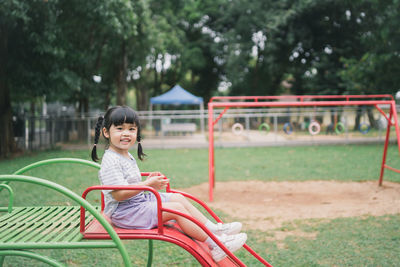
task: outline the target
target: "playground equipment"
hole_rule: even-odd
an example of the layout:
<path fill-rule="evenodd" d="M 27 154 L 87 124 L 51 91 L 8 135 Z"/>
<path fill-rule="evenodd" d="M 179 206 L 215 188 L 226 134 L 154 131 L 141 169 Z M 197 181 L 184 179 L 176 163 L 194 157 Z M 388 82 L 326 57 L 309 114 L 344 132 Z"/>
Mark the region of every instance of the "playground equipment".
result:
<path fill-rule="evenodd" d="M 341 122 L 337 122 L 335 125 L 334 130 L 335 128 L 335 131 L 338 135 L 344 133 L 345 131 L 345 127 L 343 123 Z"/>
<path fill-rule="evenodd" d="M 320 132 L 321 128 L 320 124 L 316 121 L 313 121 L 309 124 L 308 129 L 309 133 L 312 135 L 316 135 Z"/>
<path fill-rule="evenodd" d="M 260 124 L 259 128 L 258 128 L 260 132 L 265 131 L 267 133 L 269 133 L 270 129 L 270 127 L 268 123 L 263 123 L 261 124 Z"/>
<path fill-rule="evenodd" d="M 233 134 L 237 135 L 241 135 L 242 134 L 244 129 L 243 125 L 239 123 L 235 123 L 234 125 L 233 123 L 232 130 Z"/>
<path fill-rule="evenodd" d="M 384 170 L 387 169 L 400 173 L 400 170 L 391 167 L 386 164 L 387 149 L 389 142 L 389 138 L 391 126 L 395 128 L 398 147 L 400 154 L 400 133 L 398 124 L 398 120 L 395 102 L 393 96 L 384 94 L 380 95 L 315 95 L 293 96 L 237 96 L 215 97 L 211 98 L 208 104 L 209 154 L 209 200 L 213 201 L 213 192 L 215 184 L 214 138 L 214 126 L 230 108 L 235 107 L 243 108 L 246 107 L 313 107 L 322 106 L 326 107 L 339 106 L 358 106 L 363 105 L 375 107 L 383 116 L 387 120 L 388 126 L 387 128 L 383 155 L 379 180 L 379 185 L 382 185 L 383 180 Z M 336 133 L 340 134 L 345 131 L 345 127 L 343 123 L 336 121 L 334 128 Z M 222 112 L 214 119 L 214 109 L 224 108 Z M 388 107 L 389 111 L 389 116 L 382 110 L 382 106 Z M 288 124 L 286 128 L 289 133 L 290 128 Z"/>
<path fill-rule="evenodd" d="M 162 207 L 161 199 L 159 193 L 151 187 L 143 186 L 92 186 L 86 189 L 81 197 L 67 188 L 50 181 L 30 176 L 20 175 L 29 170 L 45 165 L 57 163 L 74 163 L 81 164 L 99 169 L 99 164 L 89 161 L 71 158 L 56 158 L 37 162 L 20 169 L 11 175 L 0 175 L 0 189 L 6 189 L 9 194 L 9 204 L 7 208 L 0 208 L 0 212 L 8 212 L 0 217 L 0 266 L 2 266 L 6 256 L 22 256 L 38 260 L 53 266 L 63 266 L 60 262 L 32 251 L 36 249 L 64 249 L 117 248 L 123 260 L 125 266 L 132 266 L 129 256 L 121 239 L 149 239 L 148 266 L 151 266 L 153 257 L 153 240 L 159 240 L 169 242 L 178 245 L 187 251 L 203 266 L 217 266 L 212 259 L 208 248 L 204 243 L 195 241 L 181 232 L 179 226 L 174 223 L 163 224 L 161 217 L 162 212 L 171 212 L 184 217 L 199 225 L 229 256 L 218 262 L 218 266 L 247 266 L 232 253 L 206 228 L 195 219 L 182 213 Z M 104 207 L 104 199 L 101 193 L 101 207 L 94 207 L 86 200 L 87 194 L 94 190 L 102 190 L 105 189 L 146 190 L 155 195 L 157 199 L 158 217 L 158 227 L 150 230 L 122 229 L 111 225 L 108 218 L 102 215 Z M 9 182 L 22 182 L 34 184 L 46 187 L 61 193 L 80 206 L 50 206 L 28 207 L 13 207 L 14 194 Z M 189 194 L 171 189 L 168 184 L 167 192 L 179 193 L 198 203 L 218 222 L 222 222 L 220 218 L 203 202 Z M 246 244 L 243 247 L 262 264 L 266 266 L 272 266 Z M 148 176 L 150 173 L 142 173 L 142 176 Z"/>
<path fill-rule="evenodd" d="M 359 131 L 363 134 L 367 134 L 370 130 L 371 127 L 370 126 L 367 122 L 367 118 L 365 118 L 366 113 L 365 108 L 364 108 L 362 112 L 364 114 L 361 116 L 361 120 L 362 120 L 359 125 Z"/>
<path fill-rule="evenodd" d="M 370 125 L 364 122 L 363 122 L 361 123 L 360 123 L 359 127 L 359 131 L 363 134 L 367 134 L 369 131 L 371 127 L 370 126 Z"/>
<path fill-rule="evenodd" d="M 321 128 L 321 127 L 317 120 L 316 119 L 316 108 L 314 105 L 314 110 L 312 118 L 307 128 L 308 128 L 309 133 L 312 135 L 316 135 L 320 132 Z"/>
<path fill-rule="evenodd" d="M 284 132 L 289 135 L 293 132 L 293 127 L 291 123 L 290 122 L 286 122 L 283 127 Z"/>

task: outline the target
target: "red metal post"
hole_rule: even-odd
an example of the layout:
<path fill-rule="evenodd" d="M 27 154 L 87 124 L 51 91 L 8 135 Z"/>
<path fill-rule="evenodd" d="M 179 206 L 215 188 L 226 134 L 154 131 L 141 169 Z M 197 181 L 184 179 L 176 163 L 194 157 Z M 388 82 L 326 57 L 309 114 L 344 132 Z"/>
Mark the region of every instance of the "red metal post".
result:
<path fill-rule="evenodd" d="M 382 160 L 380 176 L 379 181 L 379 186 L 381 186 L 382 185 L 384 172 L 386 160 L 388 144 L 389 143 L 390 131 L 392 123 L 392 121 L 391 123 L 393 112 L 391 108 L 387 126 L 386 136 L 385 140 L 383 156 Z"/>
<path fill-rule="evenodd" d="M 214 169 L 214 135 L 213 128 L 214 130 L 213 117 L 213 105 L 210 101 L 210 103 L 208 103 L 208 116 L 209 144 L 209 201 L 211 202 L 213 201 L 213 197 L 214 177 L 215 174 Z"/>
<path fill-rule="evenodd" d="M 397 139 L 399 154 L 400 152 L 400 132 L 398 123 L 398 119 L 396 107 L 395 101 L 392 101 L 391 108 L 392 114 L 393 112 L 394 126 L 396 131 L 396 135 Z"/>

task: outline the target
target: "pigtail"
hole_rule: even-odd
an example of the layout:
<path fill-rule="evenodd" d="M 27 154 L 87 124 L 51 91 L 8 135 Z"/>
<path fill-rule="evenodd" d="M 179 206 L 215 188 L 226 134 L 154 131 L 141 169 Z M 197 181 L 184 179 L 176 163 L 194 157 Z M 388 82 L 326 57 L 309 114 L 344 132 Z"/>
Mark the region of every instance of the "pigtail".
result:
<path fill-rule="evenodd" d="M 143 153 L 143 151 L 141 143 L 141 138 L 139 130 L 137 136 L 138 148 L 137 153 L 138 157 L 142 162 L 143 160 L 146 155 L 146 154 Z"/>
<path fill-rule="evenodd" d="M 96 162 L 100 159 L 98 157 L 97 154 L 97 145 L 99 140 L 101 129 L 103 125 L 104 116 L 100 116 L 97 121 L 95 128 L 95 131 L 94 144 L 91 155 L 92 160 Z"/>

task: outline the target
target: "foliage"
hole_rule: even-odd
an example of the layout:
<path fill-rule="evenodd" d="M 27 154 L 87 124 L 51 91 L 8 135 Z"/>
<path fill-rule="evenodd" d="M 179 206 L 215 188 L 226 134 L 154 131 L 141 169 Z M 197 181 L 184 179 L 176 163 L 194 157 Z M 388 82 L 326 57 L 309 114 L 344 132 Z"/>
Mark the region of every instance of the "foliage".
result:
<path fill-rule="evenodd" d="M 360 39 L 365 49 L 361 55 L 356 57 L 343 57 L 342 60 L 346 67 L 339 71 L 345 85 L 349 93 L 366 94 L 370 94 L 376 92 L 394 94 L 398 91 L 399 76 L 395 74 L 400 72 L 400 55 L 398 50 L 400 43 L 398 23 L 400 23 L 400 19 L 398 13 L 400 6 L 400 1 L 394 0 L 390 1 L 368 1 L 364 15 L 368 27 L 365 31 L 360 33 L 361 35 Z"/>
<path fill-rule="evenodd" d="M 94 108 L 104 109 L 110 105 L 126 103 L 126 95 L 129 90 L 135 91 L 136 108 L 142 110 L 148 109 L 149 98 L 164 92 L 177 84 L 208 101 L 210 97 L 220 94 L 241 95 L 318 94 L 369 94 L 384 93 L 395 94 L 399 89 L 399 22 L 399 0 L 338 1 L 328 0 L 273 1 L 269 0 L 238 0 L 196 1 L 170 0 L 166 1 L 100 0 L 79 1 L 5 0 L 0 2 L 0 66 L 0 96 L 14 106 L 29 101 L 34 112 L 37 104 L 47 101 L 69 102 L 78 106 L 78 112 L 86 112 Z M 11 108 L 3 105 L 6 124 L 10 124 Z M 93 79 L 94 74 L 102 78 L 98 84 Z M 218 90 L 222 82 L 225 86 L 224 90 Z"/>
<path fill-rule="evenodd" d="M 1 79 L 6 79 L 5 83 L 11 88 L 12 98 L 14 102 L 22 101 L 43 96 L 45 94 L 51 95 L 50 88 L 53 88 L 57 81 L 55 72 L 57 59 L 64 53 L 56 45 L 56 40 L 60 30 L 55 26 L 56 16 L 56 6 L 59 1 L 9 1 L 1 1 L 0 8 L 0 12 L 1 38 L 4 43 L 1 47 L 1 52 L 8 54 L 2 60 L 5 70 L 6 76 Z"/>
<path fill-rule="evenodd" d="M 399 0 L 374 1 L 337 1 L 325 0 L 279 1 L 240 0 L 232 1 L 135 1 L 123 0 L 101 1 L 14 1 L 6 0 L 1 4 L 3 34 L 8 42 L 7 79 L 11 87 L 13 103 L 46 95 L 48 100 L 86 101 L 94 106 L 110 104 L 127 77 L 136 92 L 141 106 L 145 107 L 149 97 L 163 92 L 177 83 L 206 99 L 218 93 L 217 87 L 222 80 L 232 84 L 230 94 L 271 95 L 287 92 L 298 94 L 324 94 L 396 92 L 399 53 L 398 44 Z M 289 78 L 292 87 L 290 91 L 282 87 L 282 81 Z M 93 75 L 100 75 L 102 79 L 100 85 L 93 82 Z M 94 98 L 100 94 L 106 98 L 105 103 Z"/>

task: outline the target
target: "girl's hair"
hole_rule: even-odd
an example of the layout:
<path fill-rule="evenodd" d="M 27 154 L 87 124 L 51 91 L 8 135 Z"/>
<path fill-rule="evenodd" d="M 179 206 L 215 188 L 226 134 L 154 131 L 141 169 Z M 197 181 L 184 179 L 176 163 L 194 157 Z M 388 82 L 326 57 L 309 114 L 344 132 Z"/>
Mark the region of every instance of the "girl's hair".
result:
<path fill-rule="evenodd" d="M 134 124 L 137 128 L 137 135 L 136 139 L 138 143 L 138 149 L 137 154 L 139 159 L 143 161 L 145 155 L 140 142 L 141 140 L 140 130 L 141 130 L 139 118 L 137 114 L 134 110 L 129 107 L 125 106 L 117 106 L 109 108 L 106 112 L 105 115 L 98 118 L 95 128 L 95 133 L 94 144 L 91 155 L 93 161 L 97 162 L 99 160 L 97 156 L 97 150 L 96 148 L 98 143 L 99 137 L 103 127 L 109 132 L 111 125 L 117 126 L 121 125 L 125 123 L 130 123 Z M 109 143 L 109 140 L 105 137 L 103 132 L 103 136 Z"/>

